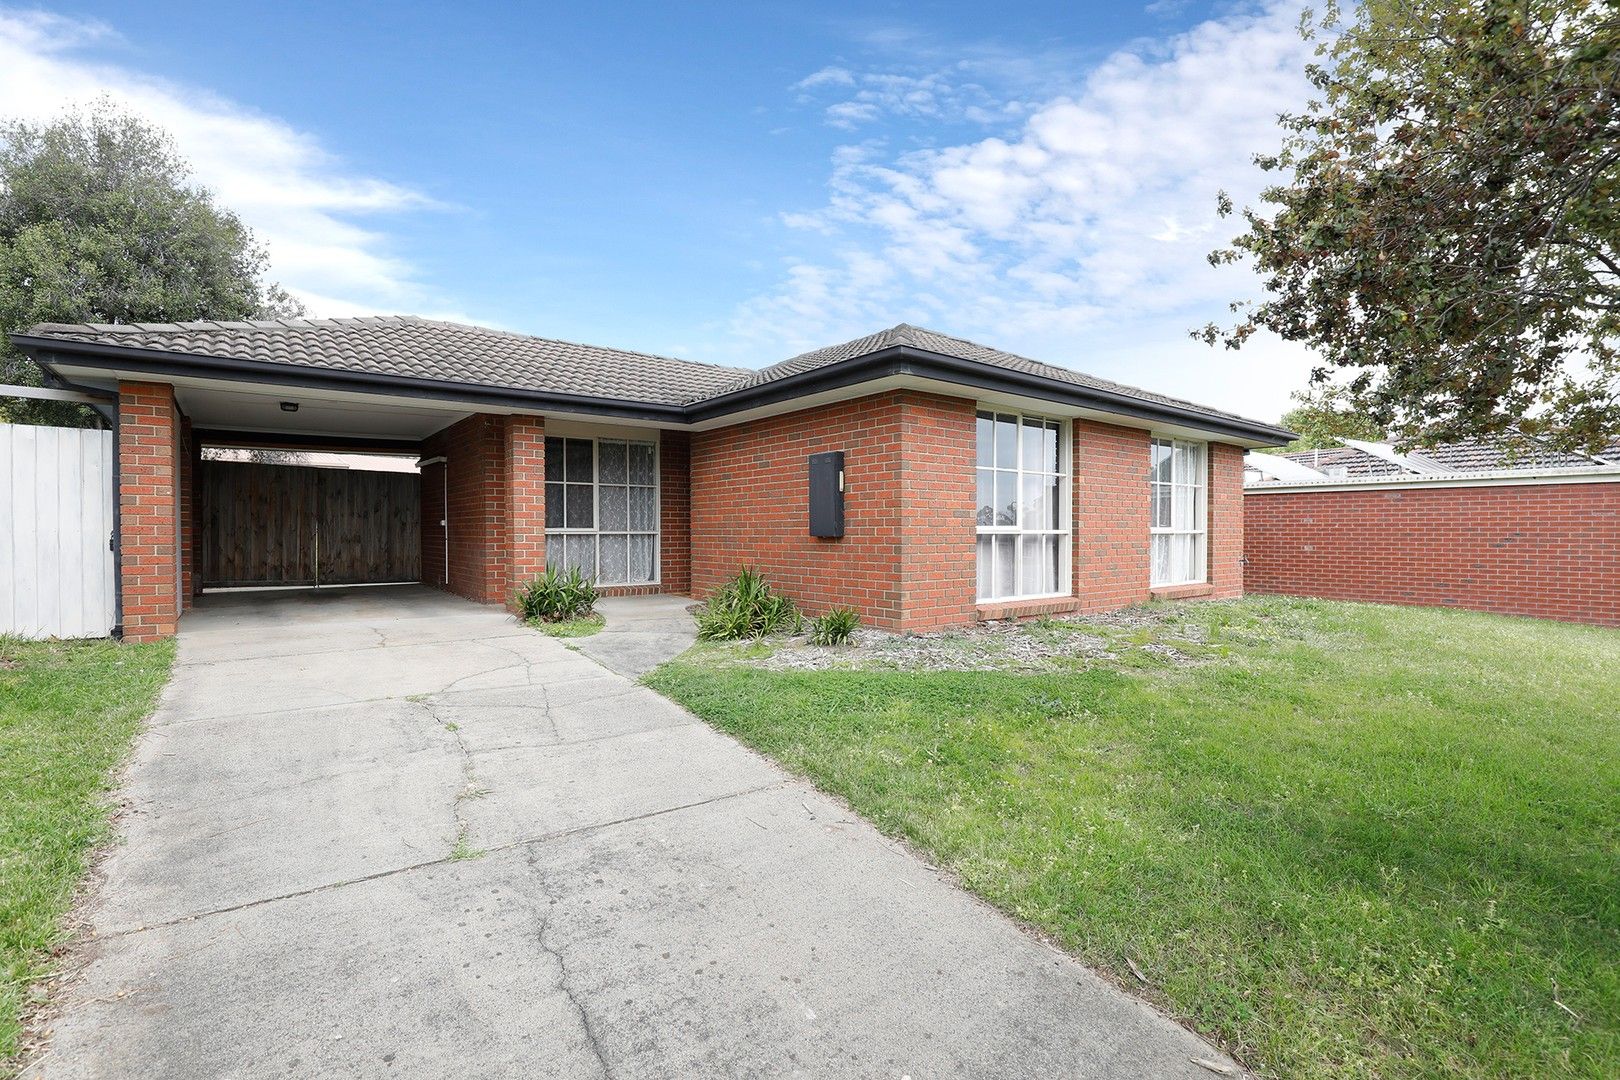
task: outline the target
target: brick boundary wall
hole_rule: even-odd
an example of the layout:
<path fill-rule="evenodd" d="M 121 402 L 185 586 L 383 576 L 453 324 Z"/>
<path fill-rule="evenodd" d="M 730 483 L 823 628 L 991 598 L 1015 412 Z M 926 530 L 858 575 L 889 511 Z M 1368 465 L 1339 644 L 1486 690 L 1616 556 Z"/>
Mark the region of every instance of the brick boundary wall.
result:
<path fill-rule="evenodd" d="M 142 642 L 174 635 L 179 614 L 181 508 L 178 496 L 182 462 L 181 418 L 170 385 L 124 381 L 119 385 L 118 426 L 122 624 L 124 640 Z"/>
<path fill-rule="evenodd" d="M 1248 591 L 1386 603 L 1458 607 L 1620 627 L 1620 482 L 1443 485 L 1384 490 L 1368 487 L 1314 491 L 1249 491 L 1245 496 L 1245 548 Z"/>

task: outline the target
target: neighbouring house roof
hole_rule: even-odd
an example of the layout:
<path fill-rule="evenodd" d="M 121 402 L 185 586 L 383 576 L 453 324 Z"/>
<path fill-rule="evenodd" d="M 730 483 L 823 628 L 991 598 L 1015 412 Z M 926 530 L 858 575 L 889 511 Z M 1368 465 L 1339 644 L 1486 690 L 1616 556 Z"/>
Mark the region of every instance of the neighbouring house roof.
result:
<path fill-rule="evenodd" d="M 1560 468 L 1588 466 L 1595 463 L 1594 456 L 1555 449 L 1533 440 L 1523 440 L 1511 443 L 1504 441 L 1471 440 L 1416 450 L 1415 455 L 1455 471 L 1488 471 L 1527 468 Z"/>
<path fill-rule="evenodd" d="M 807 353 L 759 370 L 703 363 L 410 316 L 370 316 L 351 318 L 145 324 L 42 324 L 11 339 L 44 365 L 66 354 L 98 353 L 108 365 L 155 372 L 229 369 L 340 374 L 348 380 L 387 381 L 477 390 L 485 400 L 502 391 L 529 400 L 559 395 L 572 401 L 646 408 L 650 418 L 693 421 L 889 375 L 909 374 L 1011 393 L 1035 394 L 1103 411 L 1200 428 L 1248 441 L 1276 445 L 1292 435 L 1276 425 L 1102 379 L 907 324 Z"/>
<path fill-rule="evenodd" d="M 1342 471 L 1343 475 L 1358 476 L 1400 475 L 1406 473 L 1399 465 L 1356 448 L 1347 446 L 1335 448 L 1312 450 L 1278 455 L 1327 475 L 1334 475 Z"/>
<path fill-rule="evenodd" d="M 1556 449 L 1532 438 L 1509 437 L 1460 441 L 1400 453 L 1389 443 L 1358 442 L 1342 447 L 1277 454 L 1249 454 L 1246 459 L 1246 483 L 1256 485 L 1349 480 L 1400 480 L 1420 476 L 1439 477 L 1544 473 L 1550 470 L 1589 469 L 1620 464 L 1620 438 L 1598 454 L 1587 454 Z M 1290 464 L 1285 477 L 1274 463 L 1281 458 Z M 1302 466 L 1308 471 L 1301 473 L 1294 466 Z"/>

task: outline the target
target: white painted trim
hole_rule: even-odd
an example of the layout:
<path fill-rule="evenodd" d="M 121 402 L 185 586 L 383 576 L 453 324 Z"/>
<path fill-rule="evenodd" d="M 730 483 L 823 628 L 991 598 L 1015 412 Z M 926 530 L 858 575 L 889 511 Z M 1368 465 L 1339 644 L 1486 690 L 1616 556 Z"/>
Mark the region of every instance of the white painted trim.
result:
<path fill-rule="evenodd" d="M 979 606 L 1007 605 L 1071 597 L 1073 593 L 1073 572 L 1072 561 L 1074 526 L 1073 501 L 1073 425 L 1070 418 L 1030 412 L 1022 412 L 981 400 L 975 406 L 976 424 L 978 411 L 1008 412 L 1018 416 L 1019 495 L 1022 499 L 1022 437 L 1023 421 L 1026 417 L 1056 423 L 1058 439 L 1058 504 L 1061 514 L 1059 527 L 1052 529 L 1026 529 L 1022 526 L 976 526 L 975 540 L 976 602 Z M 987 598 L 977 595 L 978 536 L 1057 537 L 1059 544 L 1058 592 L 1031 594 Z M 1015 554 L 1015 580 L 1022 560 L 1021 554 Z M 980 468 L 975 457 L 974 478 L 976 483 Z"/>
<path fill-rule="evenodd" d="M 1146 463 L 1147 483 L 1146 487 L 1150 513 L 1149 546 L 1150 589 L 1169 589 L 1209 584 L 1209 531 L 1208 527 L 1209 481 L 1213 462 L 1210 444 L 1207 440 L 1172 437 L 1160 429 L 1150 432 L 1150 454 Z M 1172 450 L 1172 478 L 1168 486 L 1172 489 L 1172 519 L 1174 515 L 1175 488 L 1190 486 L 1177 483 L 1174 478 L 1174 455 L 1176 443 L 1195 443 L 1201 447 L 1202 474 L 1196 487 L 1200 494 L 1197 526 L 1191 530 L 1152 526 L 1152 516 L 1155 486 L 1161 486 L 1153 479 L 1152 442 L 1170 442 Z M 1193 536 L 1202 541 L 1202 567 L 1200 576 L 1193 580 L 1156 582 L 1152 580 L 1152 539 L 1159 535 L 1170 536 Z"/>
<path fill-rule="evenodd" d="M 1424 476 L 1368 477 L 1353 479 L 1331 478 L 1320 481 L 1292 482 L 1265 481 L 1244 485 L 1245 495 L 1310 491 L 1363 490 L 1399 490 L 1458 487 L 1526 486 L 1620 482 L 1620 465 L 1517 471 L 1503 470 L 1490 472 L 1437 474 Z"/>

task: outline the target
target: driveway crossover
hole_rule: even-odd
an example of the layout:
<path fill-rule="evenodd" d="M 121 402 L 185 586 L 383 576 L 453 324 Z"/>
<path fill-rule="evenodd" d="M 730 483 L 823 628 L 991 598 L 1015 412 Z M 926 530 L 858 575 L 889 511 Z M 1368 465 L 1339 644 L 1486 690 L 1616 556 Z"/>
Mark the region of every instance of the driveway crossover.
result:
<path fill-rule="evenodd" d="M 1192 1059 L 1228 1059 L 963 893 L 836 803 L 632 680 L 492 610 L 419 588 L 212 597 L 183 621 L 178 665 L 126 778 L 122 841 L 105 864 L 80 976 L 68 985 L 49 1051 L 30 1071 L 48 1077 L 434 1076 L 489 1077 L 895 1076 L 1212 1077 Z M 645 638 L 603 644 L 621 671 L 643 667 Z"/>

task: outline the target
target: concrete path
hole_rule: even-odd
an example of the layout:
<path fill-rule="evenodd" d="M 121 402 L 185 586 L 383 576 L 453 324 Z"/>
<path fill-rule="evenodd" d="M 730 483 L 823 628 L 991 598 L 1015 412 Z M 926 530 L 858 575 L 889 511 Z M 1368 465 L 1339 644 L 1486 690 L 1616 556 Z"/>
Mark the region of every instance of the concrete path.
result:
<path fill-rule="evenodd" d="M 610 597 L 599 600 L 596 606 L 605 619 L 603 629 L 590 637 L 574 639 L 569 643 L 614 672 L 637 678 L 689 648 L 696 639 L 695 622 L 686 610 L 693 603 L 689 598 L 673 596 L 643 596 L 639 597 Z"/>
<path fill-rule="evenodd" d="M 179 664 L 127 777 L 123 840 L 107 864 L 79 977 L 68 985 L 49 1051 L 30 1072 L 51 1077 L 431 1076 L 448 1077 L 953 1076 L 1210 1078 L 1192 1058 L 1227 1059 L 950 885 L 838 805 L 655 694 L 494 610 L 410 587 L 213 597 L 183 621 Z"/>

